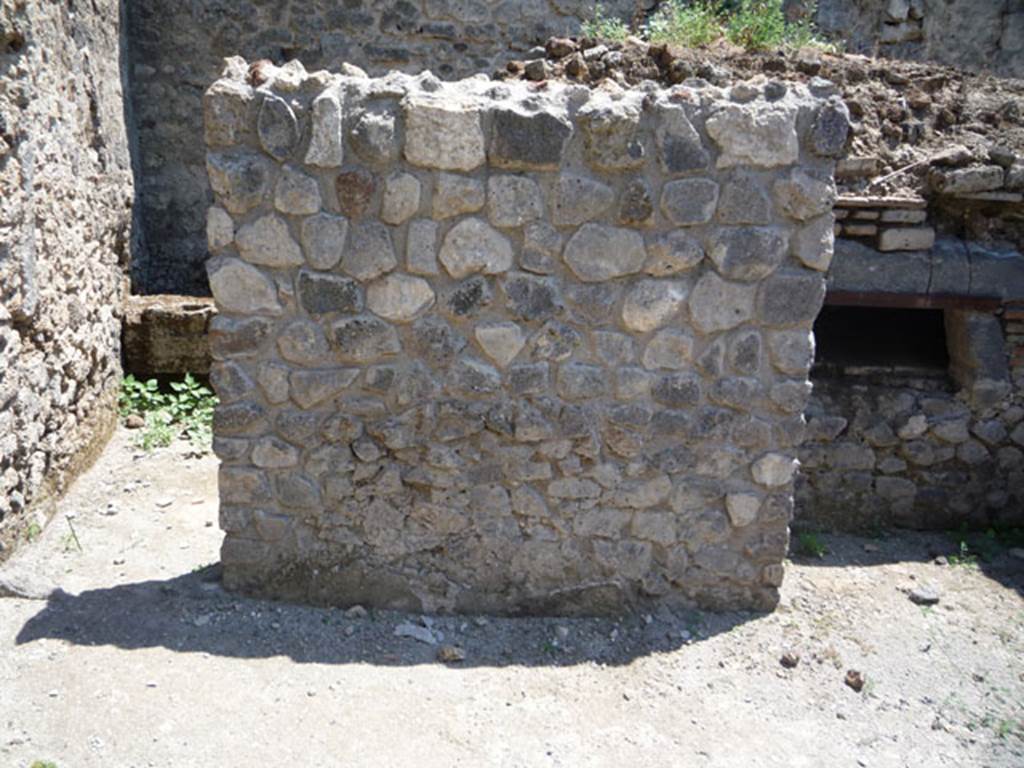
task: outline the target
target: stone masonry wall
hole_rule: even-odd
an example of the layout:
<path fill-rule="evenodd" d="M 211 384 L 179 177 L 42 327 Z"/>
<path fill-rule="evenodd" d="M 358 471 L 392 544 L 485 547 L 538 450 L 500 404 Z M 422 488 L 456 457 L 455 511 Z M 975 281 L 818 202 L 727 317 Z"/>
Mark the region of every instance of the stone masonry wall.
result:
<path fill-rule="evenodd" d="M 582 19 L 593 16 L 594 3 L 589 0 L 266 0 L 191 0 L 187 2 L 135 0 L 127 4 L 130 28 L 131 98 L 136 116 L 142 179 L 138 190 L 142 236 L 134 267 L 135 292 L 209 295 L 203 263 L 209 255 L 203 235 L 205 212 L 212 198 L 205 175 L 202 127 L 194 117 L 200 113 L 203 90 L 218 77 L 225 56 L 239 54 L 252 61 L 267 59 L 277 64 L 296 58 L 308 68 L 338 68 L 347 61 L 377 75 L 396 69 L 414 73 L 429 69 L 446 80 L 495 69 L 514 50 L 522 52 L 556 34 L 577 33 Z M 640 7 L 634 0 L 607 0 L 602 5 L 607 14 L 629 19 Z"/>
<path fill-rule="evenodd" d="M 71 13 L 66 3 L 5 0 L 0 4 L 0 559 L 27 523 L 26 510 L 61 488 L 76 467 L 89 459 L 91 448 L 103 440 L 113 425 L 119 375 L 119 314 L 130 224 L 132 185 L 121 92 L 119 3 L 115 0 L 98 0 Z"/>
<path fill-rule="evenodd" d="M 483 76 L 445 85 L 430 73 L 370 78 L 306 73 L 297 62 L 248 74 L 248 64 L 236 58 L 204 98 L 208 169 L 217 204 L 208 211 L 209 277 L 219 314 L 212 324 L 213 381 L 222 402 L 215 419 L 227 585 L 316 602 L 369 604 L 420 610 L 597 612 L 655 597 L 715 607 L 770 607 L 776 602 L 788 540 L 795 452 L 803 437 L 813 346 L 810 329 L 822 303 L 832 246 L 833 160 L 847 138 L 847 114 L 828 84 L 739 83 L 724 91 L 697 80 L 668 90 L 495 83 Z"/>

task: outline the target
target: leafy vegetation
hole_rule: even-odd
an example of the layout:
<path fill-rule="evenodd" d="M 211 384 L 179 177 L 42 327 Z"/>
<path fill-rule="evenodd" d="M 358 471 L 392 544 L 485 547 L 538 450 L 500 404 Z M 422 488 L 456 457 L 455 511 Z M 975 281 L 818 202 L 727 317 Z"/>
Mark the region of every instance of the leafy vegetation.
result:
<path fill-rule="evenodd" d="M 817 534 L 809 532 L 799 533 L 797 544 L 797 551 L 800 555 L 822 559 L 828 551 L 828 547 Z"/>
<path fill-rule="evenodd" d="M 788 22 L 782 10 L 782 0 L 669 0 L 662 4 L 649 20 L 641 35 L 653 43 L 690 47 L 703 47 L 724 39 L 749 51 L 783 48 L 794 49 L 813 47 L 835 50 L 836 46 L 822 39 L 817 33 L 812 22 L 813 10 L 803 20 Z M 583 24 L 584 36 L 612 41 L 623 41 L 631 32 L 623 20 L 605 15 L 603 7 L 599 4 L 595 6 L 594 17 Z"/>
<path fill-rule="evenodd" d="M 620 42 L 626 39 L 630 32 L 629 28 L 625 22 L 613 16 L 605 16 L 603 6 L 599 3 L 595 5 L 593 18 L 583 22 L 581 31 L 585 37 Z"/>
<path fill-rule="evenodd" d="M 210 450 L 212 442 L 212 419 L 217 400 L 212 391 L 188 373 L 182 381 L 169 382 L 169 391 L 162 390 L 157 379 L 141 381 L 130 375 L 123 380 L 118 407 L 123 418 L 135 414 L 145 421 L 135 440 L 136 445 L 147 451 L 168 446 L 179 435 L 185 436 L 197 451 L 204 453 Z"/>
<path fill-rule="evenodd" d="M 979 561 L 990 562 L 1001 556 L 1007 549 L 1024 546 L 1024 529 L 1016 528 L 990 528 L 983 532 L 970 532 L 964 524 L 952 537 L 956 552 L 947 558 L 951 565 L 971 568 L 979 566 Z"/>

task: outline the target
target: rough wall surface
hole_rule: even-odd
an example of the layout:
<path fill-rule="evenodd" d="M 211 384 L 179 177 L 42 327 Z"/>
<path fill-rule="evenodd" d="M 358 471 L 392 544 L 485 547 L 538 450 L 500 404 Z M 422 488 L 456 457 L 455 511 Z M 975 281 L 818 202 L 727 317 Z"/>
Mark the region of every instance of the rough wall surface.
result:
<path fill-rule="evenodd" d="M 308 68 L 338 68 L 348 61 L 378 75 L 394 69 L 412 73 L 429 69 L 444 80 L 492 70 L 512 50 L 526 50 L 553 35 L 579 31 L 580 21 L 593 15 L 593 3 L 583 0 L 390 0 L 375 3 L 362 0 L 194 0 L 184 3 L 161 0 L 136 0 L 128 4 L 131 58 L 131 96 L 137 118 L 142 180 L 138 191 L 143 237 L 133 268 L 136 292 L 209 295 L 202 264 L 209 255 L 203 235 L 205 212 L 211 198 L 205 175 L 202 127 L 194 117 L 200 113 L 202 92 L 219 75 L 224 57 L 239 54 L 252 61 L 265 58 L 278 63 L 297 58 Z M 602 5 L 607 13 L 628 19 L 638 6 L 630 0 L 610 0 Z"/>
<path fill-rule="evenodd" d="M 973 71 L 986 71 L 1004 77 L 1024 78 L 1024 2 L 1020 0 L 819 0 L 816 17 L 819 27 L 825 32 L 843 40 L 847 51 L 915 60 L 932 61 Z M 809 5 L 803 0 L 793 0 L 792 6 Z"/>
<path fill-rule="evenodd" d="M 103 437 L 112 423 L 119 372 L 119 310 L 122 292 L 122 260 L 127 260 L 132 188 L 121 91 L 119 6 L 117 0 L 100 0 L 72 14 L 64 4 L 4 0 L 0 7 L 0 520 L 0 542 L 11 537 L 25 507 L 61 485 L 74 464 L 88 458 L 90 446 Z"/>
<path fill-rule="evenodd" d="M 208 213 L 210 283 L 220 314 L 212 323 L 213 382 L 223 403 L 215 414 L 226 582 L 265 593 L 336 603 L 357 602 L 427 610 L 602 611 L 656 596 L 718 607 L 773 606 L 788 541 L 795 450 L 803 436 L 812 323 L 820 307 L 832 244 L 832 156 L 843 147 L 848 126 L 842 104 L 814 97 L 803 87 L 739 83 L 727 92 L 706 85 L 621 92 L 550 83 L 546 89 L 474 78 L 447 85 L 428 74 L 374 79 L 305 74 L 301 67 L 261 68 L 257 89 L 246 83 L 246 62 L 236 59 L 205 96 L 207 163 L 217 203 Z"/>

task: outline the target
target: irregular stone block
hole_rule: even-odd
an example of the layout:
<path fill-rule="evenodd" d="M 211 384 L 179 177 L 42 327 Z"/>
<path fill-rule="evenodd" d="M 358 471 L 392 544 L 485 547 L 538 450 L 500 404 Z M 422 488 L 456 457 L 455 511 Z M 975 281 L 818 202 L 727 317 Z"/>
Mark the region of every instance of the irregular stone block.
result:
<path fill-rule="evenodd" d="M 893 228 L 883 229 L 879 235 L 878 242 L 878 249 L 883 252 L 894 251 L 916 251 L 929 250 L 935 243 L 935 230 L 930 227 L 899 228 L 894 226 Z"/>
<path fill-rule="evenodd" d="M 818 314 L 825 298 L 825 280 L 820 274 L 777 272 L 761 284 L 758 305 L 758 315 L 765 324 L 775 326 L 802 324 L 811 325 Z"/>
<path fill-rule="evenodd" d="M 462 220 L 452 228 L 445 237 L 439 253 L 439 260 L 449 274 L 456 279 L 460 279 L 476 272 L 487 274 L 497 274 L 510 270 L 513 260 L 512 247 L 508 239 L 480 219 L 471 218 Z"/>
<path fill-rule="evenodd" d="M 666 324 L 673 316 L 678 314 L 684 305 L 689 291 L 689 285 L 679 281 L 655 280 L 642 280 L 626 296 L 622 311 L 622 319 L 628 329 L 641 333 L 647 332 Z"/>
<path fill-rule="evenodd" d="M 374 111 L 368 110 L 359 115 L 349 136 L 349 140 L 353 149 L 360 159 L 371 165 L 385 165 L 397 159 L 399 152 L 399 144 L 396 138 L 396 116 L 390 111 Z"/>
<path fill-rule="evenodd" d="M 822 272 L 827 272 L 833 258 L 835 238 L 833 218 L 828 215 L 822 215 L 810 221 L 798 229 L 795 235 L 790 240 L 790 249 L 792 254 L 800 263 L 809 268 Z"/>
<path fill-rule="evenodd" d="M 256 268 L 238 259 L 230 258 L 220 258 L 207 261 L 207 271 L 210 287 L 219 309 L 224 312 L 244 315 L 265 314 L 275 315 L 280 314 L 282 310 L 274 283 Z"/>
<path fill-rule="evenodd" d="M 342 257 L 341 270 L 361 281 L 369 281 L 391 271 L 398 265 L 389 230 L 384 225 L 373 222 L 351 224 L 351 235 L 349 244 Z"/>
<path fill-rule="evenodd" d="M 341 173 L 335 178 L 335 187 L 339 208 L 342 214 L 351 218 L 361 218 L 367 213 L 372 203 L 377 184 L 374 175 L 362 169 L 358 169 Z"/>
<path fill-rule="evenodd" d="M 680 230 L 673 230 L 666 233 L 649 238 L 646 245 L 648 257 L 643 270 L 646 274 L 658 277 L 663 277 L 687 271 L 697 266 L 705 255 L 704 250 L 699 241 L 687 233 Z"/>
<path fill-rule="evenodd" d="M 301 265 L 304 261 L 301 249 L 292 236 L 286 221 L 276 214 L 268 214 L 240 228 L 236 236 L 236 241 L 241 257 L 251 264 L 276 268 L 283 268 Z"/>
<path fill-rule="evenodd" d="M 491 366 L 473 358 L 461 357 L 453 364 L 449 372 L 447 387 L 455 394 L 472 396 L 497 392 L 501 389 L 501 377 L 499 372 Z"/>
<path fill-rule="evenodd" d="M 661 208 L 665 216 L 674 223 L 680 226 L 691 226 L 708 222 L 712 219 L 718 202 L 719 188 L 717 183 L 709 179 L 685 179 L 666 183 L 662 191 Z"/>
<path fill-rule="evenodd" d="M 393 322 L 408 322 L 434 304 L 435 294 L 429 283 L 421 278 L 400 274 L 394 274 L 372 283 L 367 287 L 367 306 L 374 313 Z"/>
<path fill-rule="evenodd" d="M 757 101 L 746 104 L 725 104 L 708 117 L 705 124 L 708 135 L 719 145 L 721 152 L 717 161 L 717 168 L 727 168 L 742 165 L 769 168 L 789 165 L 798 161 L 799 147 L 796 125 L 798 107 L 788 100 L 784 99 L 776 102 Z"/>
<path fill-rule="evenodd" d="M 606 185 L 585 177 L 573 175 L 561 175 L 555 186 L 552 216 L 553 223 L 562 226 L 578 226 L 599 217 L 610 208 L 614 200 L 614 191 Z"/>
<path fill-rule="evenodd" d="M 277 339 L 277 346 L 282 358 L 290 362 L 307 366 L 315 366 L 327 358 L 330 352 L 326 339 L 319 324 L 302 320 L 295 320 L 284 327 L 280 332 Z"/>
<path fill-rule="evenodd" d="M 564 308 L 557 282 L 551 279 L 520 273 L 511 273 L 503 280 L 502 287 L 506 297 L 506 308 L 514 318 L 526 321 L 544 320 L 562 313 Z"/>
<path fill-rule="evenodd" d="M 407 234 L 406 249 L 406 269 L 413 274 L 426 275 L 438 275 L 437 248 L 437 240 L 438 226 L 436 222 L 420 218 L 409 223 Z"/>
<path fill-rule="evenodd" d="M 485 146 L 479 110 L 467 104 L 411 95 L 403 103 L 406 130 L 404 156 L 412 164 L 430 168 L 466 171 L 472 170 L 485 162 Z"/>
<path fill-rule="evenodd" d="M 321 315 L 334 312 L 347 313 L 359 313 L 363 307 L 363 297 L 361 288 L 355 281 L 338 276 L 323 274 L 302 270 L 297 277 L 297 293 L 301 305 L 306 312 L 312 315 Z"/>
<path fill-rule="evenodd" d="M 345 369 L 293 371 L 289 377 L 291 397 L 300 408 L 308 409 L 333 398 L 345 390 L 353 383 L 360 373 L 358 368 Z"/>
<path fill-rule="evenodd" d="M 733 328 L 751 319 L 754 315 L 757 286 L 726 281 L 711 272 L 706 272 L 700 279 L 690 294 L 689 301 L 690 317 L 700 332 L 709 333 Z"/>
<path fill-rule="evenodd" d="M 320 94 L 312 103 L 311 137 L 305 158 L 306 164 L 327 168 L 340 167 L 344 160 L 344 145 L 342 137 L 342 107 L 340 94 L 330 89 Z"/>
<path fill-rule="evenodd" d="M 440 173 L 437 178 L 432 198 L 433 216 L 437 219 L 443 219 L 464 213 L 472 213 L 478 211 L 484 207 L 486 196 L 484 184 L 480 180 L 460 175 L 445 173 Z"/>
<path fill-rule="evenodd" d="M 657 143 L 660 162 L 663 172 L 673 175 L 701 171 L 709 167 L 710 155 L 704 147 L 699 135 L 686 115 L 685 110 L 681 107 L 669 107 L 660 113 L 661 120 L 655 135 Z"/>
<path fill-rule="evenodd" d="M 655 379 L 651 387 L 651 396 L 659 403 L 673 409 L 691 408 L 699 404 L 701 393 L 700 379 L 692 373 L 673 373 L 663 375 Z"/>
<path fill-rule="evenodd" d="M 844 102 L 838 97 L 833 97 L 818 110 L 811 131 L 810 140 L 813 151 L 820 156 L 829 157 L 840 157 L 846 148 L 851 126 L 849 111 Z"/>
<path fill-rule="evenodd" d="M 559 367 L 557 379 L 557 388 L 560 395 L 569 400 L 579 400 L 599 397 L 605 394 L 607 390 L 607 378 L 604 368 L 580 363 L 569 363 Z"/>
<path fill-rule="evenodd" d="M 644 351 L 642 360 L 644 367 L 650 370 L 666 369 L 673 370 L 679 370 L 689 367 L 693 354 L 694 340 L 688 333 L 674 329 L 665 329 L 658 332 L 648 343 Z"/>
<path fill-rule="evenodd" d="M 561 165 L 563 153 L 572 133 L 572 125 L 560 116 L 543 111 L 530 114 L 514 109 L 499 108 L 492 111 L 492 129 L 489 156 L 490 163 L 496 167 L 517 170 L 555 170 Z"/>
<path fill-rule="evenodd" d="M 382 199 L 381 212 L 381 219 L 386 223 L 394 225 L 400 225 L 417 213 L 420 205 L 421 183 L 413 174 L 403 173 L 397 173 L 388 177 L 386 181 Z"/>
<path fill-rule="evenodd" d="M 208 247 L 214 252 L 222 250 L 231 244 L 234 240 L 234 224 L 232 218 L 224 209 L 217 206 L 211 206 L 207 212 L 207 221 L 206 230 Z"/>
<path fill-rule="evenodd" d="M 578 114 L 578 121 L 583 133 L 585 156 L 590 165 L 598 170 L 607 171 L 621 170 L 639 167 L 643 162 L 646 154 L 639 126 L 640 112 L 636 105 L 623 102 L 610 102 L 594 100 L 583 107 Z"/>
<path fill-rule="evenodd" d="M 394 327 L 383 321 L 368 315 L 361 315 L 342 319 L 331 325 L 331 341 L 339 357 L 345 361 L 355 363 L 372 363 L 382 357 L 399 353 L 401 346 Z"/>
<path fill-rule="evenodd" d="M 738 174 L 722 185 L 716 212 L 717 220 L 723 224 L 742 225 L 761 225 L 770 223 L 771 209 L 767 194 L 756 177 L 749 174 Z"/>
<path fill-rule="evenodd" d="M 466 339 L 443 320 L 437 317 L 428 315 L 416 321 L 412 326 L 413 351 L 428 362 L 439 367 L 447 366 L 465 347 L 467 343 Z"/>
<path fill-rule="evenodd" d="M 265 151 L 277 160 L 282 161 L 288 159 L 297 147 L 300 137 L 298 122 L 289 105 L 281 97 L 265 94 L 260 108 L 257 123 L 257 130 L 261 146 Z"/>
<path fill-rule="evenodd" d="M 600 282 L 640 271 L 646 257 L 642 236 L 634 231 L 589 223 L 580 227 L 567 244 L 564 251 L 564 259 L 579 279 L 585 282 Z"/>
<path fill-rule="evenodd" d="M 751 468 L 754 479 L 757 483 L 769 488 L 775 488 L 787 485 L 792 479 L 796 471 L 798 463 L 795 459 L 778 453 L 768 453 L 755 462 Z"/>
<path fill-rule="evenodd" d="M 491 176 L 488 180 L 487 202 L 489 218 L 492 224 L 497 227 L 518 227 L 528 222 L 542 218 L 544 214 L 544 206 L 539 185 L 532 179 L 520 176 Z"/>
<path fill-rule="evenodd" d="M 525 345 L 526 337 L 522 330 L 516 323 L 505 323 L 479 324 L 475 330 L 475 337 L 483 350 L 496 364 L 503 368 L 507 367 L 518 355 Z"/>
<path fill-rule="evenodd" d="M 784 234 L 777 229 L 745 227 L 743 228 L 724 228 L 711 235 L 709 244 L 708 255 L 721 275 L 725 278 L 747 282 L 760 280 L 771 274 L 782 262 L 787 254 L 788 242 Z"/>
<path fill-rule="evenodd" d="M 228 153 L 208 153 L 206 161 L 207 173 L 211 187 L 218 197 L 218 202 L 232 214 L 243 214 L 259 205 L 269 189 L 273 175 L 273 166 L 265 157 L 245 152 L 232 152 Z"/>
<path fill-rule="evenodd" d="M 483 308 L 491 304 L 493 296 L 489 282 L 483 277 L 475 276 L 461 282 L 448 292 L 445 299 L 445 305 L 450 313 L 457 317 L 473 317 Z"/>
<path fill-rule="evenodd" d="M 203 95 L 203 121 L 206 144 L 212 147 L 228 147 L 241 142 L 248 128 L 247 122 L 254 100 L 254 91 L 248 84 L 226 79 L 221 79 L 214 83 Z"/>
<path fill-rule="evenodd" d="M 772 189 L 776 206 L 782 214 L 798 221 L 804 221 L 831 211 L 836 199 L 836 189 L 833 180 L 823 180 L 815 178 L 800 169 L 792 170 L 787 178 L 776 181 Z"/>
<path fill-rule="evenodd" d="M 619 200 L 618 219 L 620 223 L 632 226 L 642 226 L 649 223 L 654 211 L 651 189 L 643 179 L 637 179 L 630 182 L 624 187 Z"/>
<path fill-rule="evenodd" d="M 320 213 L 304 219 L 301 231 L 301 240 L 306 262 L 309 266 L 319 270 L 329 270 L 334 268 L 342 258 L 349 224 L 344 218 L 325 213 Z"/>

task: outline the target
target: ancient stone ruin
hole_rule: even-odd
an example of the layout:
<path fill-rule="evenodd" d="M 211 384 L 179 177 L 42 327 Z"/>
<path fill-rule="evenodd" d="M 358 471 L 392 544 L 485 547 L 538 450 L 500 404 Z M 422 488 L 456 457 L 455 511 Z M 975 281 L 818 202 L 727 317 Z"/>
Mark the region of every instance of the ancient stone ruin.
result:
<path fill-rule="evenodd" d="M 207 162 L 217 202 L 208 215 L 210 285 L 220 314 L 213 323 L 213 379 L 222 401 L 215 423 L 225 543 L 222 555 L 227 583 L 273 595 L 421 610 L 601 611 L 660 596 L 720 607 L 768 607 L 776 602 L 792 509 L 792 485 L 813 356 L 811 326 L 822 303 L 832 247 L 833 157 L 843 146 L 849 124 L 830 87 L 736 85 L 605 91 L 554 83 L 543 89 L 476 78 L 446 84 L 431 76 L 308 75 L 298 64 L 253 69 L 237 58 L 205 95 Z"/>

